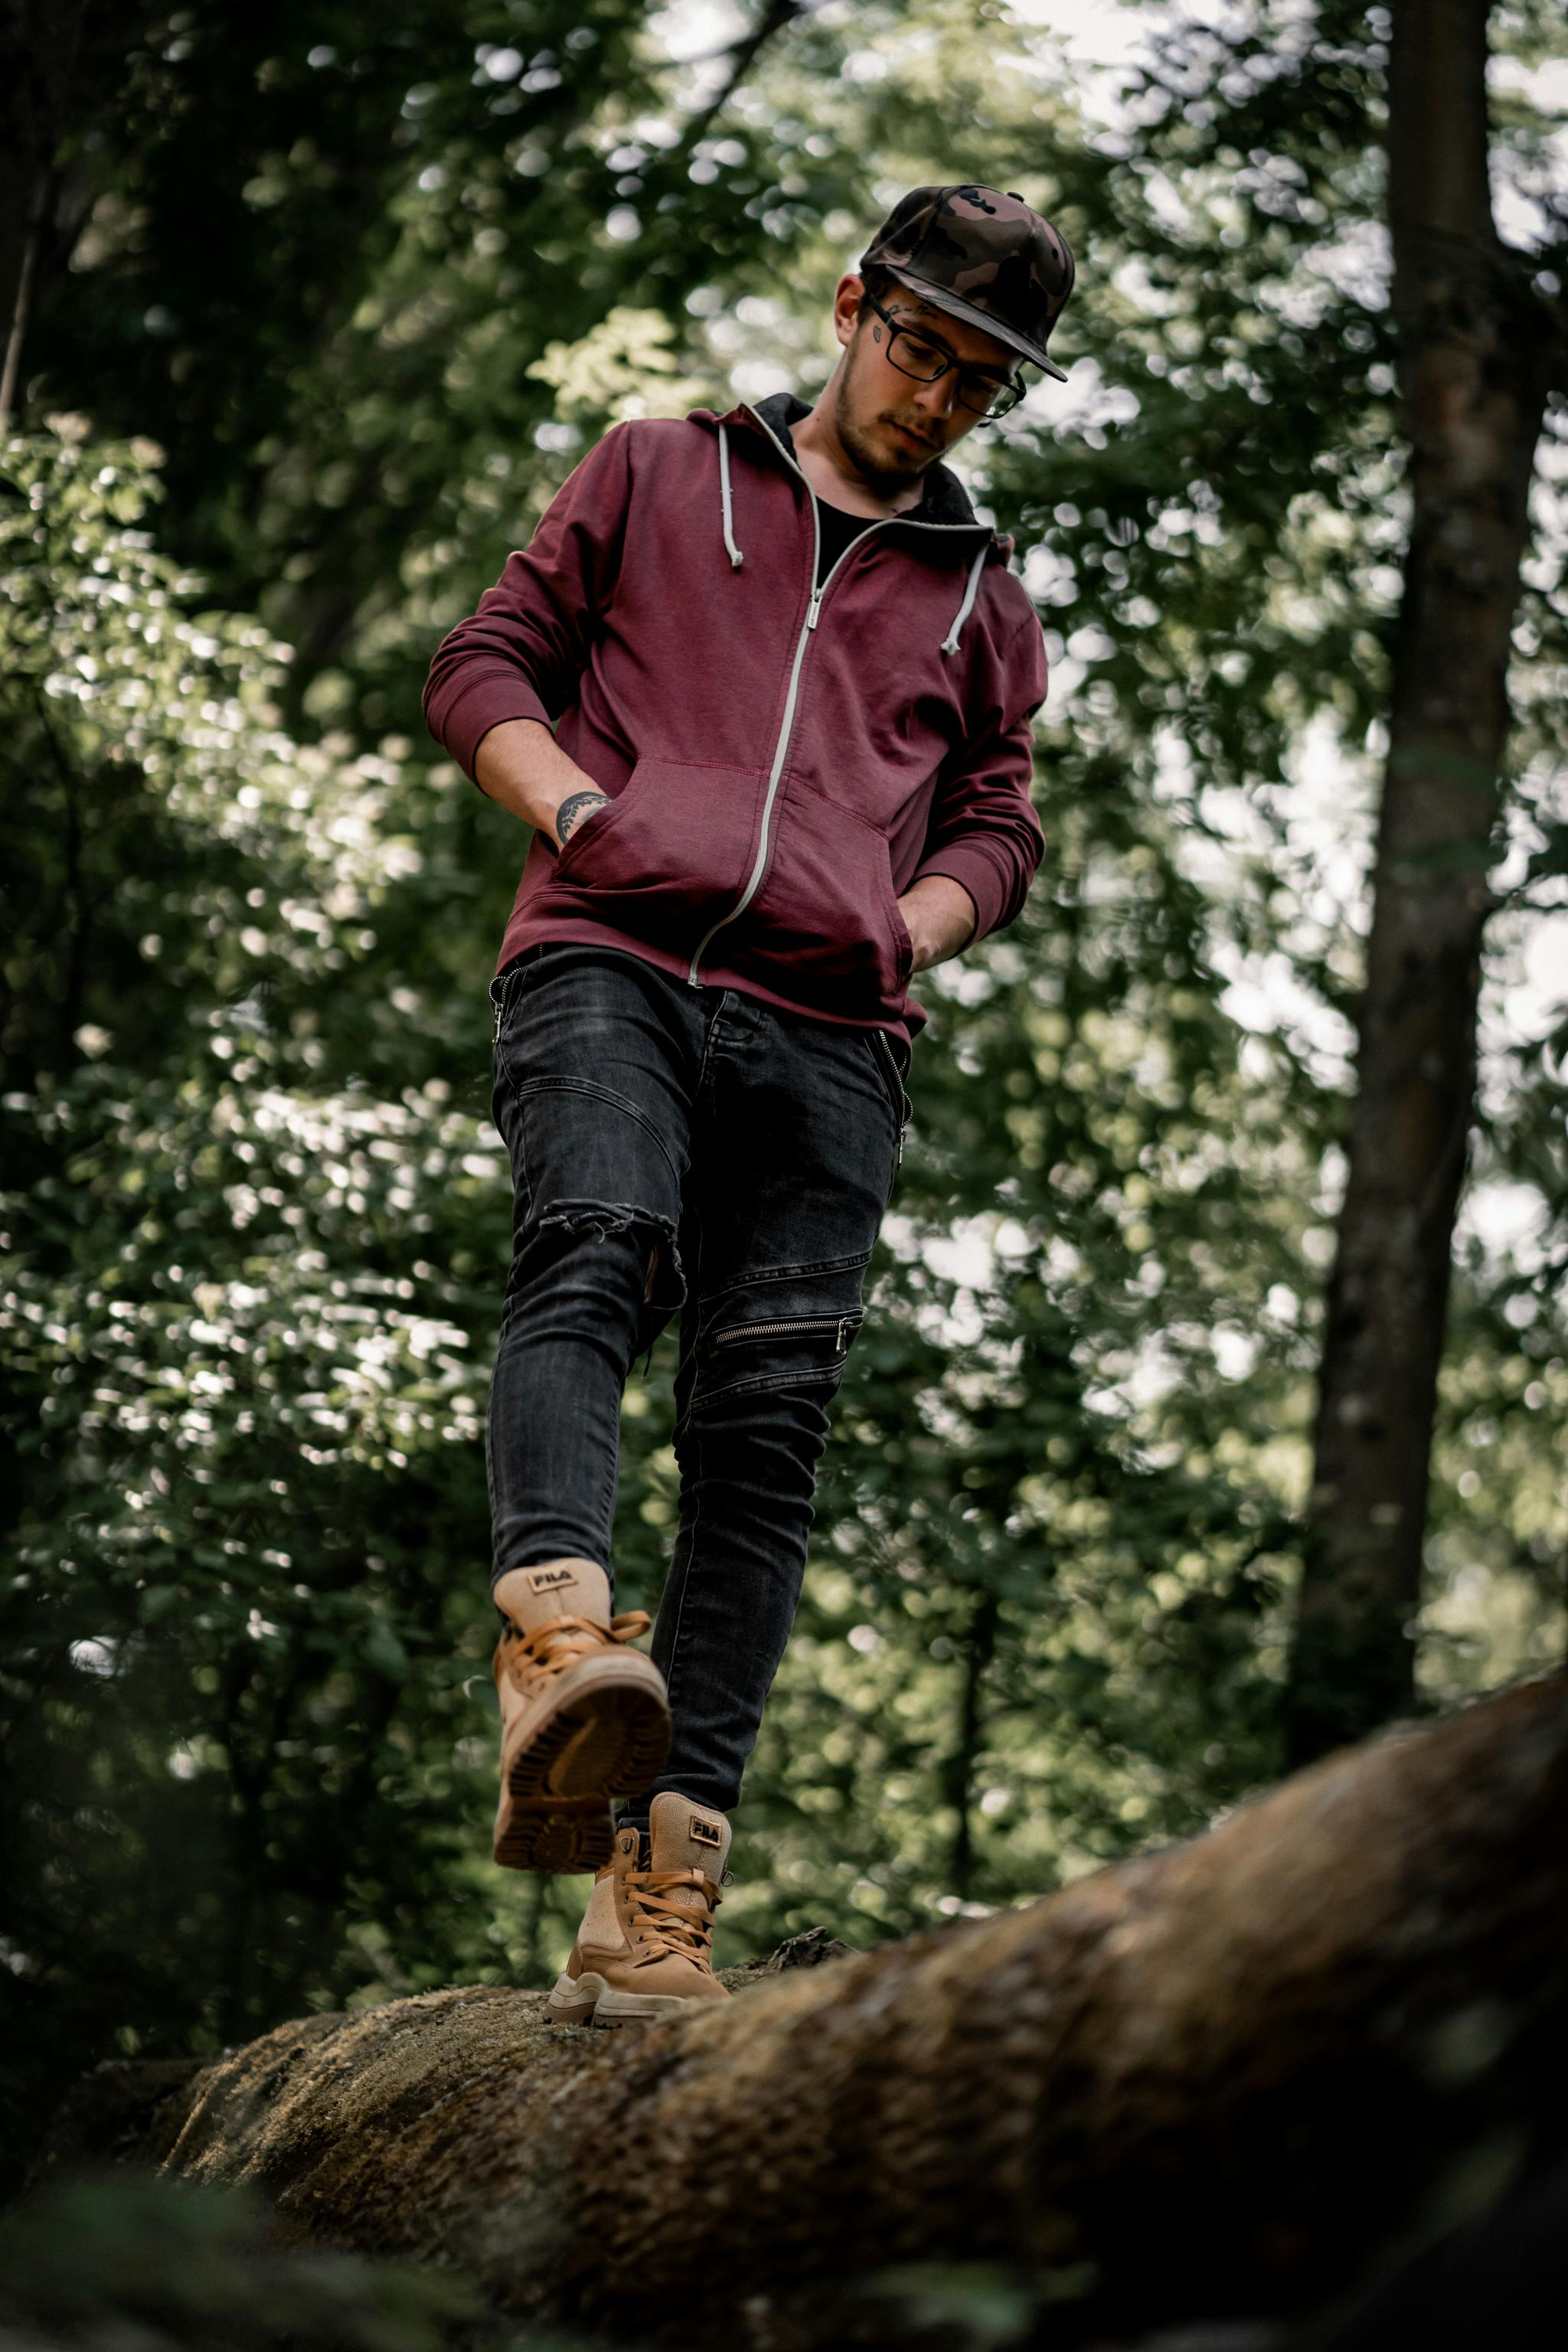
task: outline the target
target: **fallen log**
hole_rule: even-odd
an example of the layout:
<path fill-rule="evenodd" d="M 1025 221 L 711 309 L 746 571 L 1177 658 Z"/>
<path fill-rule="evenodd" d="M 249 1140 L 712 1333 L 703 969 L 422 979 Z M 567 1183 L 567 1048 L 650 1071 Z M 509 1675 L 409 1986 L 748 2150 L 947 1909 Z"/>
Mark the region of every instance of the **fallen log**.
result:
<path fill-rule="evenodd" d="M 1334 1757 L 1185 1843 L 1109 1870 L 1023 1908 L 752 1984 L 726 2008 L 681 2025 L 610 2034 L 548 2026 L 539 1995 L 468 1987 L 280 2028 L 209 2068 L 164 2108 L 148 2153 L 174 2177 L 261 2185 L 289 2232 L 323 2243 L 445 2258 L 476 2272 L 500 2305 L 655 2343 L 804 2347 L 911 2340 L 866 2287 L 908 2265 L 988 2263 L 1016 2270 L 1050 2305 L 1053 2345 L 1232 2314 L 1282 2315 L 1317 2305 L 1484 2209 L 1568 2144 L 1568 1682 L 1554 1677 Z"/>

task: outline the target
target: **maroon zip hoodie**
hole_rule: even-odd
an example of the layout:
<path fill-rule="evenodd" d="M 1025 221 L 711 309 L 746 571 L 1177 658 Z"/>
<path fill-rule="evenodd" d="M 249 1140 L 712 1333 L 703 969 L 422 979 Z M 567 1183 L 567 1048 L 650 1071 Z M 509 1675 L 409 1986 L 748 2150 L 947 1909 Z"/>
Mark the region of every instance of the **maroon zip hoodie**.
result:
<path fill-rule="evenodd" d="M 912 946 L 895 901 L 918 877 L 949 875 L 974 901 L 979 938 L 1015 919 L 1042 852 L 1042 835 L 1029 799 L 1032 718 L 1047 690 L 1041 625 L 1008 561 L 1013 542 L 980 520 L 947 467 L 931 467 L 923 503 L 909 514 L 868 521 L 816 589 L 817 501 L 795 457 L 787 425 L 807 410 L 786 393 L 753 406 L 618 425 L 581 461 L 498 583 L 437 649 L 424 698 L 429 729 L 470 777 L 483 735 L 518 717 L 540 719 L 614 805 L 577 825 L 562 851 L 534 834 L 499 961 L 544 940 L 595 943 L 626 950 L 693 985 L 728 986 L 793 1012 L 912 1039 L 926 1015 L 908 992 Z"/>

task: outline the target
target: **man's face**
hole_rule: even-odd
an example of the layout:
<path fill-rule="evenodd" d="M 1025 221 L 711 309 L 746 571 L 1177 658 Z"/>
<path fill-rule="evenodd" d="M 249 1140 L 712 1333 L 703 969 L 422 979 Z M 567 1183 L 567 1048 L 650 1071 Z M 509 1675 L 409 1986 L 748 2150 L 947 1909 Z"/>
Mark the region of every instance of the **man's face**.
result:
<path fill-rule="evenodd" d="M 980 415 L 958 399 L 959 377 L 952 369 L 933 382 L 916 381 L 893 365 L 888 355 L 891 329 L 864 298 L 862 280 L 848 274 L 839 283 L 835 309 L 835 329 L 845 348 L 834 418 L 840 440 L 865 478 L 904 482 L 922 472 L 974 427 Z M 897 325 L 918 331 L 923 341 L 939 346 L 964 367 L 979 371 L 998 388 L 1016 376 L 1017 355 L 998 341 L 928 303 L 910 289 L 896 284 L 879 299 Z"/>

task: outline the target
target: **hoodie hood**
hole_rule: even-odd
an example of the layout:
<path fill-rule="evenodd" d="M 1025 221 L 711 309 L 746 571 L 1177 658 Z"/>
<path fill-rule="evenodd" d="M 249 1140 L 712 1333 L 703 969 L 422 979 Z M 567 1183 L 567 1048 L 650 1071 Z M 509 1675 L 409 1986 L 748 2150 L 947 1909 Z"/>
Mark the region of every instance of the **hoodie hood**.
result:
<path fill-rule="evenodd" d="M 958 478 L 939 461 L 926 472 L 924 493 L 919 506 L 898 515 L 868 520 L 868 530 L 914 526 L 937 537 L 925 544 L 952 547 L 968 561 L 968 573 L 961 603 L 940 643 L 943 656 L 958 653 L 962 633 L 974 605 L 984 571 L 994 551 L 1005 568 L 1014 542 L 978 518 Z M 717 426 L 721 520 L 724 551 L 732 568 L 738 570 L 746 559 L 735 535 L 729 436 L 731 425 L 761 435 L 804 482 L 805 478 L 794 451 L 789 426 L 810 413 L 806 404 L 786 390 L 754 405 L 743 403 L 721 418 L 709 409 L 691 412 L 688 420 Z"/>
<path fill-rule="evenodd" d="M 921 501 L 900 520 L 914 522 L 988 530 L 976 515 L 967 493 L 958 477 L 940 460 L 925 470 Z M 758 419 L 783 443 L 788 446 L 788 428 L 812 413 L 808 404 L 786 390 L 752 405 Z"/>
<path fill-rule="evenodd" d="M 1012 552 L 1013 541 L 977 516 L 969 495 L 956 474 L 939 459 L 924 474 L 922 497 L 918 506 L 889 520 L 986 532 L 1005 558 Z M 741 403 L 721 416 L 716 410 L 700 408 L 689 412 L 689 420 L 711 426 L 762 428 L 789 463 L 794 463 L 789 428 L 810 414 L 810 405 L 786 389 L 755 403 Z"/>

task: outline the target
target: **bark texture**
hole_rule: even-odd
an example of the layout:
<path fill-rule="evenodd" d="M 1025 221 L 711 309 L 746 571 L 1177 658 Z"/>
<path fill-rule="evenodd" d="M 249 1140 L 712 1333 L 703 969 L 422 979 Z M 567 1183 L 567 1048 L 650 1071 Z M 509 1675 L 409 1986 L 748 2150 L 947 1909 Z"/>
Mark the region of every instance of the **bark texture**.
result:
<path fill-rule="evenodd" d="M 1315 1442 L 1316 1465 L 1291 1701 L 1293 1760 L 1303 1761 L 1407 1708 L 1414 1686 L 1410 1622 L 1419 1603 L 1429 1460 L 1455 1220 L 1473 1109 L 1479 962 L 1508 715 L 1506 680 L 1531 471 L 1551 372 L 1551 322 L 1493 225 L 1489 198 L 1486 85 L 1488 0 L 1393 0 L 1387 179 L 1399 378 L 1409 440 L 1412 523 L 1397 638 L 1348 1172 L 1329 1299 Z"/>
<path fill-rule="evenodd" d="M 499 2303 L 645 2342 L 804 2352 L 825 2344 L 911 2342 L 910 2327 L 863 2290 L 887 2266 L 989 2260 L 1052 2279 L 1051 2343 L 1227 2313 L 1285 2314 L 1342 2292 L 1396 2242 L 1406 2252 L 1563 2147 L 1568 2032 L 1568 1682 L 1530 1684 L 1445 1722 L 1333 1758 L 1189 1843 L 1112 1869 L 1020 1910 L 752 1984 L 718 2014 L 634 2034 L 550 2028 L 539 1995 L 470 1987 L 283 2027 L 164 2094 L 142 2149 L 180 2178 L 260 2184 L 289 2230 L 311 2240 L 447 2258 L 477 2271 Z"/>
<path fill-rule="evenodd" d="M 0 426 L 5 424 L 15 405 L 24 339 L 44 247 L 50 240 L 55 205 L 56 150 L 65 121 L 66 101 L 86 0 L 0 0 Z"/>

